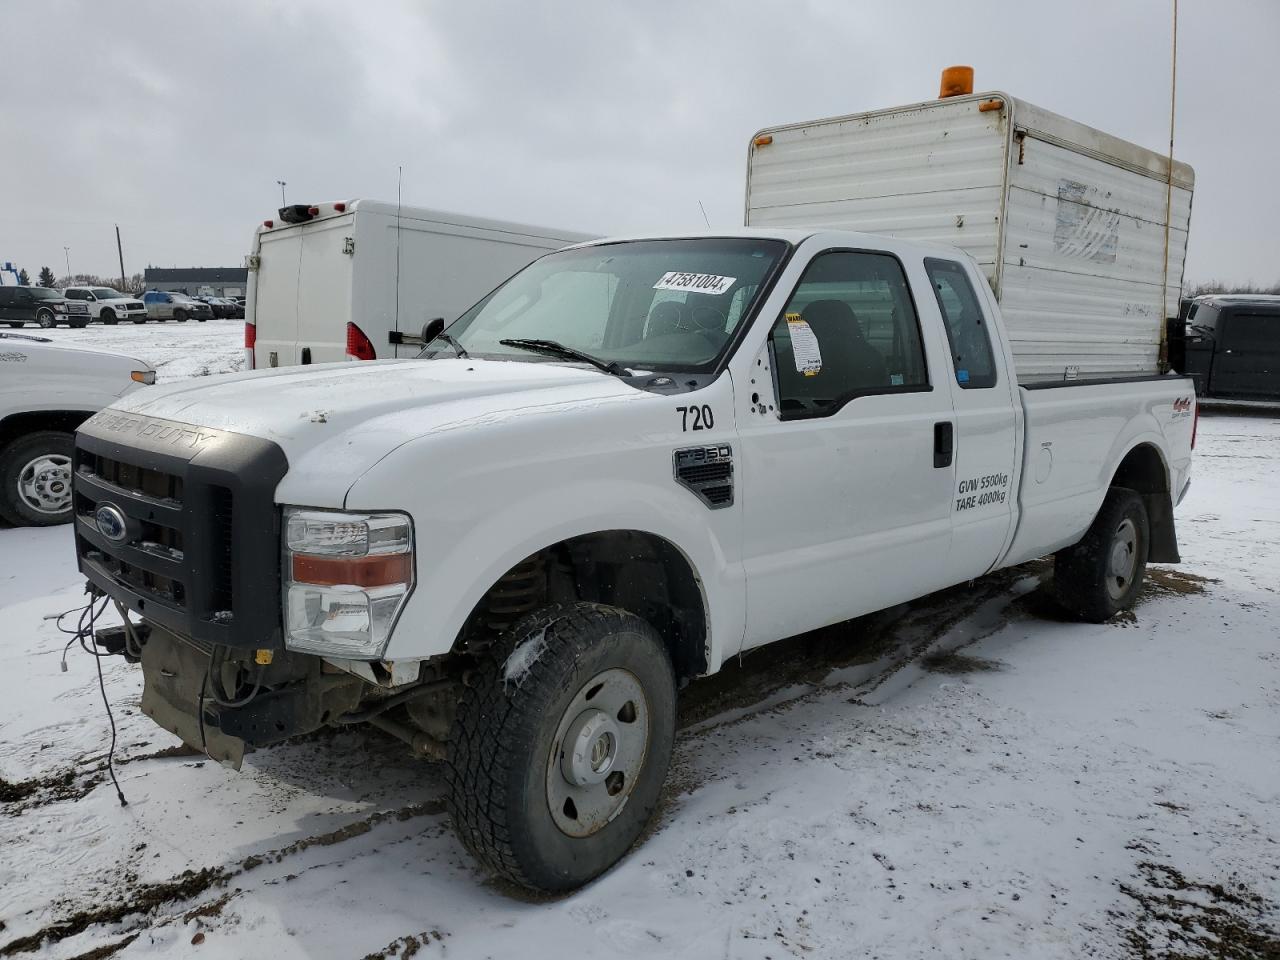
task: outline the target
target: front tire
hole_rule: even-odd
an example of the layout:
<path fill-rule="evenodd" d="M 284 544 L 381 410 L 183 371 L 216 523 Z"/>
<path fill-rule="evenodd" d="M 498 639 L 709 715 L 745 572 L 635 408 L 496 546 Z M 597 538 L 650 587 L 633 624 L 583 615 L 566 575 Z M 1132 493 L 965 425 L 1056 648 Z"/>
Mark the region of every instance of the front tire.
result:
<path fill-rule="evenodd" d="M 38 312 L 36 316 L 36 321 L 39 326 L 44 329 L 54 328 L 57 322 L 55 314 L 51 311 L 46 309 Z"/>
<path fill-rule="evenodd" d="M 488 869 L 524 887 L 550 892 L 573 890 L 604 872 L 624 856 L 643 831 L 655 810 L 669 765 L 675 730 L 675 676 L 663 641 L 650 624 L 622 609 L 589 603 L 554 604 L 520 621 L 487 653 L 472 683 L 464 689 L 448 742 L 446 804 L 462 844 Z"/>
<path fill-rule="evenodd" d="M 0 516 L 13 525 L 48 526 L 69 522 L 72 518 L 71 476 L 74 453 L 74 436 L 70 433 L 59 431 L 38 431 L 18 438 L 0 451 Z"/>
<path fill-rule="evenodd" d="M 103 310 L 100 315 L 101 322 L 105 325 L 116 325 L 118 321 L 116 315 L 113 310 Z"/>
<path fill-rule="evenodd" d="M 1121 487 L 1111 487 L 1085 538 L 1074 546 L 1058 552 L 1055 556 L 1054 589 L 1059 602 L 1068 612 L 1085 621 L 1100 623 L 1133 606 L 1143 583 L 1150 542 L 1148 515 L 1143 501 L 1135 491 Z"/>
<path fill-rule="evenodd" d="M 173 318 L 176 322 L 183 323 L 187 322 L 188 317 L 185 311 L 181 310 L 174 310 Z"/>

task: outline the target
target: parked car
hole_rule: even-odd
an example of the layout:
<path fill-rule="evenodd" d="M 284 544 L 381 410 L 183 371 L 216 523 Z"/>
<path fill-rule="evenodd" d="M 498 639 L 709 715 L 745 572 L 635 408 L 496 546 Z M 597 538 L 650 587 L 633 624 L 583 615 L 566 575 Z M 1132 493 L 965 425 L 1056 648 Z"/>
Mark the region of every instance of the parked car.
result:
<path fill-rule="evenodd" d="M 1208 400 L 1280 402 L 1280 296 L 1262 295 L 1210 295 L 1196 298 L 1187 306 L 1182 321 L 1170 321 L 1170 360 L 1173 368 L 1195 380 L 1197 395 Z"/>
<path fill-rule="evenodd" d="M 1195 403 L 1192 382 L 1176 376 L 1020 383 L 1001 311 L 978 262 L 957 248 L 841 231 L 772 228 L 587 243 L 542 256 L 450 324 L 427 323 L 421 358 L 225 376 L 130 395 L 80 428 L 75 492 L 85 505 L 75 533 L 80 572 L 142 621 L 101 638 L 142 665 L 142 711 L 210 758 L 237 767 L 244 752 L 333 724 L 368 722 L 446 764 L 444 801 L 463 844 L 490 870 L 532 889 L 571 890 L 607 870 L 637 842 L 658 804 L 675 738 L 677 689 L 691 677 L 713 674 L 749 648 L 866 614 L 1036 558 L 1055 555 L 1055 593 L 1072 616 L 1099 623 L 1134 604 L 1149 562 L 1178 562 L 1173 509 L 1190 485 Z M 113 483 L 116 472 L 149 478 L 147 491 Z M 90 518 L 109 507 L 106 527 Z"/>
<path fill-rule="evenodd" d="M 151 290 L 144 293 L 143 299 L 148 319 L 164 322 L 170 319 L 180 322 L 184 322 L 193 317 L 200 322 L 204 322 L 213 316 L 212 308 L 207 304 L 181 293 Z"/>
<path fill-rule="evenodd" d="M 221 319 L 237 319 L 243 317 L 243 310 L 236 304 L 228 299 L 214 296 L 197 296 L 192 298 L 211 307 L 214 318 Z"/>
<path fill-rule="evenodd" d="M 0 470 L 0 517 L 12 524 L 43 526 L 68 522 L 72 515 L 72 476 L 75 430 L 87 417 L 144 384 L 154 383 L 154 369 L 144 361 L 121 355 L 59 345 L 47 338 L 0 332 Z"/>
<path fill-rule="evenodd" d="M 415 356 L 421 346 L 417 336 L 425 320 L 438 317 L 451 321 L 514 272 L 548 252 L 592 237 L 562 229 L 510 223 L 362 199 L 285 207 L 257 228 L 251 254 L 245 332 L 246 361 L 249 368 Z"/>
<path fill-rule="evenodd" d="M 67 287 L 63 294 L 67 299 L 86 303 L 90 319 L 96 319 L 107 325 L 114 325 L 120 320 L 129 320 L 138 324 L 145 323 L 147 318 L 145 304 L 137 298 L 106 287 Z"/>
<path fill-rule="evenodd" d="M 52 328 L 60 324 L 78 328 L 86 327 L 90 319 L 86 303 L 66 299 L 58 290 L 43 287 L 21 286 L 0 286 L 0 321 L 18 329 L 31 321 L 43 328 Z"/>

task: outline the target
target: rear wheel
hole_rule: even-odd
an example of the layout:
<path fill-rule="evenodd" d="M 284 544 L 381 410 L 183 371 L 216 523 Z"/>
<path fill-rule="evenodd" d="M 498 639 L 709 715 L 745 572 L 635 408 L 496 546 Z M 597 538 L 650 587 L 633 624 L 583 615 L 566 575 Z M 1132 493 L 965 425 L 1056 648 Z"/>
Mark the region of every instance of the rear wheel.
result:
<path fill-rule="evenodd" d="M 103 324 L 108 325 L 116 325 L 118 321 L 116 315 L 112 309 L 104 309 L 100 314 L 100 319 Z"/>
<path fill-rule="evenodd" d="M 1141 589 L 1145 573 L 1150 539 L 1147 512 L 1141 497 L 1128 488 L 1113 487 L 1109 491 L 1093 523 L 1083 539 L 1073 547 L 1058 552 L 1055 557 L 1054 589 L 1060 603 L 1068 611 L 1084 621 L 1104 622 L 1122 610 L 1132 607 Z"/>
<path fill-rule="evenodd" d="M 446 803 L 461 841 L 484 866 L 518 884 L 545 892 L 571 890 L 598 876 L 623 857 L 644 830 L 655 808 L 668 769 L 674 737 L 676 679 L 665 646 L 650 624 L 623 610 L 594 603 L 555 604 L 522 620 L 494 647 L 462 694 L 448 744 Z"/>
<path fill-rule="evenodd" d="M 74 445 L 73 435 L 62 431 L 38 431 L 18 438 L 0 451 L 0 516 L 14 525 L 48 526 L 68 522 L 72 516 L 72 499 L 71 480 Z"/>
<path fill-rule="evenodd" d="M 36 321 L 41 328 L 47 329 L 55 327 L 57 322 L 55 314 L 51 311 L 47 309 L 41 309 L 36 316 Z"/>
<path fill-rule="evenodd" d="M 18 321 L 12 321 L 7 324 L 12 328 L 16 329 L 20 329 L 25 326 L 24 322 Z"/>
<path fill-rule="evenodd" d="M 68 321 L 69 326 L 75 329 L 81 329 L 87 327 L 89 321 L 87 317 L 83 318 L 75 318 Z"/>

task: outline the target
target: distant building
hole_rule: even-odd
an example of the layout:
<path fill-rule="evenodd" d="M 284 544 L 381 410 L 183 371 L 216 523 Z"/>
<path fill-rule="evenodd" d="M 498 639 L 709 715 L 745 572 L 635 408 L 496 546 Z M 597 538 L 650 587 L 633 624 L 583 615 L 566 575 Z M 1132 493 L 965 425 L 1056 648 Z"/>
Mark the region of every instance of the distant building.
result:
<path fill-rule="evenodd" d="M 233 268 L 160 268 L 146 267 L 144 281 L 146 289 L 179 292 L 194 296 L 240 297 L 245 295 L 247 284 L 247 269 L 243 267 Z"/>

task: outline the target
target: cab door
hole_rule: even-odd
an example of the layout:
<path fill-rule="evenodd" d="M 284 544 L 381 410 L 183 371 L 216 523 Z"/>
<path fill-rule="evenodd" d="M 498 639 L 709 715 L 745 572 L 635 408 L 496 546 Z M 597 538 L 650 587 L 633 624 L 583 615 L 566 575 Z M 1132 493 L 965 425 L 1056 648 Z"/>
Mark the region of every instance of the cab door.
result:
<path fill-rule="evenodd" d="M 1019 430 L 1017 411 L 1020 405 L 1011 373 L 1006 367 L 1003 350 L 995 351 L 1000 338 L 992 332 L 986 302 L 979 295 L 986 283 L 970 260 L 925 258 L 924 265 L 932 292 L 932 301 L 921 308 L 938 312 L 950 352 L 947 383 L 954 416 L 956 479 L 951 501 L 952 537 L 948 570 L 954 583 L 987 573 L 1002 553 L 1013 528 Z"/>
<path fill-rule="evenodd" d="M 1212 383 L 1215 394 L 1242 398 L 1269 399 L 1280 397 L 1280 311 L 1273 315 L 1241 307 L 1223 311 L 1219 317 L 1218 350 L 1215 357 Z"/>
<path fill-rule="evenodd" d="M 813 255 L 773 323 L 769 346 L 734 390 L 751 404 L 738 401 L 743 511 L 743 563 L 747 589 L 746 648 L 894 605 L 946 585 L 954 466 L 944 441 L 953 413 L 947 384 L 935 382 L 942 372 L 935 331 L 922 331 L 902 262 L 889 252 L 830 248 Z"/>

